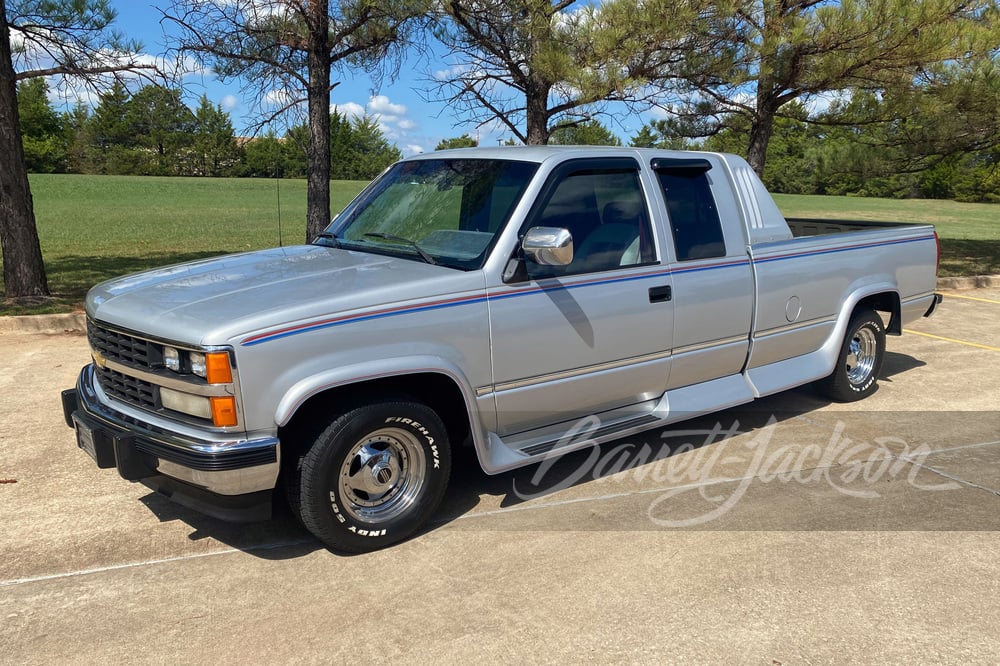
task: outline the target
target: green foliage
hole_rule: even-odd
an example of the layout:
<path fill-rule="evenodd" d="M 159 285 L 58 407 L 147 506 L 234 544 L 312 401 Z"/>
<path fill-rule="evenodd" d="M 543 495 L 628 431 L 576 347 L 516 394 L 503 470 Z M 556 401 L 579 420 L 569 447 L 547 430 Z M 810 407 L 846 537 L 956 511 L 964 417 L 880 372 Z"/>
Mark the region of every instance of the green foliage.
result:
<path fill-rule="evenodd" d="M 228 114 L 224 112 L 220 105 L 212 105 L 207 96 L 203 94 L 194 115 L 193 154 L 197 170 L 204 176 L 220 176 L 230 171 L 240 156 L 232 124 Z"/>
<path fill-rule="evenodd" d="M 155 66 L 141 62 L 142 44 L 126 37 L 113 27 L 117 14 L 110 0 L 5 0 L 4 8 L 11 35 L 12 59 L 18 80 L 54 76 L 73 76 L 76 83 L 88 83 L 99 87 L 100 81 L 96 77 L 113 72 L 130 71 L 152 75 Z"/>
<path fill-rule="evenodd" d="M 630 146 L 644 148 L 654 148 L 676 150 L 696 149 L 699 145 L 684 136 L 679 135 L 674 131 L 671 120 L 661 119 L 656 119 L 640 128 L 639 132 L 630 139 Z"/>
<path fill-rule="evenodd" d="M 136 150 L 133 155 L 137 165 L 135 173 L 142 175 L 178 175 L 191 173 L 190 159 L 195 127 L 195 117 L 182 101 L 179 91 L 149 84 L 140 89 L 128 103 L 125 118 L 125 127 L 131 137 Z"/>
<path fill-rule="evenodd" d="M 29 172 L 40 173 L 60 172 L 65 170 L 67 157 L 67 144 L 62 119 L 52 107 L 48 97 L 48 84 L 42 77 L 24 81 L 18 85 L 17 92 L 18 111 L 22 135 L 26 166 Z"/>
<path fill-rule="evenodd" d="M 333 164 L 331 175 L 332 179 L 355 180 L 372 180 L 390 165 L 402 158 L 402 154 L 396 146 L 390 143 L 384 135 L 377 122 L 373 118 L 365 116 L 353 119 L 351 125 L 353 140 L 343 152 L 331 152 Z"/>
<path fill-rule="evenodd" d="M 731 126 L 733 115 L 749 120 L 747 155 L 754 168 L 762 172 L 776 117 L 786 114 L 787 104 L 829 92 L 872 91 L 888 94 L 909 90 L 931 72 L 955 62 L 964 63 L 990 57 L 997 43 L 994 0 L 840 0 L 836 2 L 771 2 L 767 0 L 744 0 L 733 6 L 737 10 L 719 22 L 701 21 L 694 27 L 716 40 L 716 45 L 706 57 L 692 59 L 682 71 L 667 70 L 662 82 L 676 92 L 678 79 L 684 82 L 679 91 L 687 94 L 674 108 L 693 137 L 705 137 Z M 881 110 L 895 112 L 882 120 L 906 118 L 909 105 L 883 106 Z"/>
<path fill-rule="evenodd" d="M 335 113 L 331 115 L 331 178 L 337 180 L 371 180 L 391 164 L 401 159 L 402 153 L 386 139 L 376 120 L 367 116 L 350 119 L 343 115 Z M 303 126 L 299 131 L 306 132 Z"/>
<path fill-rule="evenodd" d="M 385 138 L 377 122 L 368 116 L 351 119 L 335 112 L 330 117 L 331 139 L 331 179 L 336 180 L 371 180 L 387 167 L 402 157 L 401 152 Z M 261 177 L 304 177 L 307 171 L 306 148 L 308 144 L 309 131 L 307 125 L 299 125 L 290 129 L 282 139 L 270 134 L 250 140 L 244 146 L 244 158 L 235 172 L 239 175 Z"/>
<path fill-rule="evenodd" d="M 247 141 L 242 148 L 243 156 L 235 171 L 236 175 L 250 177 L 284 177 L 288 175 L 300 175 L 297 169 L 294 174 L 288 174 L 289 150 L 284 139 L 279 139 L 272 132 L 266 135 L 253 138 Z"/>
<path fill-rule="evenodd" d="M 89 138 L 96 154 L 92 155 L 94 163 L 91 167 L 98 172 L 103 172 L 103 162 L 108 161 L 100 155 L 116 146 L 127 148 L 133 147 L 133 137 L 129 132 L 126 118 L 130 96 L 129 92 L 121 82 L 116 82 L 110 90 L 100 96 L 98 105 L 90 119 L 89 126 Z M 78 170 L 85 172 L 91 170 L 81 165 Z"/>
<path fill-rule="evenodd" d="M 476 140 L 472 138 L 469 134 L 463 134 L 462 136 L 449 138 L 441 140 L 434 149 L 436 151 L 452 149 L 476 147 L 478 145 Z"/>
<path fill-rule="evenodd" d="M 598 3 L 569 0 L 500 0 L 492 2 L 477 0 L 445 0 L 434 34 L 458 66 L 435 78 L 437 98 L 446 102 L 465 121 L 502 123 L 521 144 L 545 145 L 552 131 L 562 124 L 589 120 L 605 101 L 633 100 L 646 94 L 644 84 L 654 73 L 673 69 L 695 50 L 689 27 L 713 5 L 707 0 L 608 0 Z"/>
<path fill-rule="evenodd" d="M 630 138 L 629 146 L 639 148 L 658 148 L 659 139 L 656 132 L 648 125 L 644 125 L 637 134 Z"/>
<path fill-rule="evenodd" d="M 549 138 L 549 145 L 586 145 L 609 146 L 621 146 L 621 140 L 600 122 L 595 120 L 591 120 L 582 123 L 564 124 L 556 127 L 552 132 Z"/>

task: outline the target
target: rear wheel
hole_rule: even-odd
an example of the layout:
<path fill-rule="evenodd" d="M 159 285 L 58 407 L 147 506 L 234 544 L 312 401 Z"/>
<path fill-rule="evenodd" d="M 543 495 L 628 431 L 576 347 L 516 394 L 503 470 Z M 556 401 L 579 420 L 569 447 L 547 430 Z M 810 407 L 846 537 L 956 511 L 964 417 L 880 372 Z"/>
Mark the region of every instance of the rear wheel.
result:
<path fill-rule="evenodd" d="M 842 402 L 850 402 L 865 398 L 877 389 L 877 379 L 883 363 L 886 344 L 885 328 L 882 319 L 876 312 L 869 309 L 856 311 L 849 322 L 846 335 L 834 372 L 821 383 L 824 391 L 831 399 Z"/>
<path fill-rule="evenodd" d="M 411 535 L 426 523 L 444 495 L 451 468 L 450 450 L 445 429 L 440 419 L 431 409 L 418 402 L 400 401 L 373 404 L 354 408 L 337 418 L 317 436 L 310 449 L 301 459 L 297 473 L 297 504 L 303 524 L 322 541 L 334 549 L 349 552 L 368 552 L 400 541 Z"/>

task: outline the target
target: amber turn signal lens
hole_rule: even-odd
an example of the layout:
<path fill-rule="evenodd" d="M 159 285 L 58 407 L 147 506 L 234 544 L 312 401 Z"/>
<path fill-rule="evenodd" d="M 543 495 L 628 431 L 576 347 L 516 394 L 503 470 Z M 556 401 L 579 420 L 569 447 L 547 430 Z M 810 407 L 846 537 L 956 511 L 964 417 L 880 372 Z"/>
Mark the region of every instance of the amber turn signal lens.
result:
<path fill-rule="evenodd" d="M 217 427 L 221 427 L 236 426 L 238 422 L 237 417 L 235 398 L 226 396 L 228 397 L 214 397 L 210 398 L 211 409 L 213 424 Z"/>
<path fill-rule="evenodd" d="M 209 384 L 222 384 L 233 382 L 231 368 L 229 360 L 229 354 L 226 352 L 205 353 L 206 375 L 206 379 Z"/>

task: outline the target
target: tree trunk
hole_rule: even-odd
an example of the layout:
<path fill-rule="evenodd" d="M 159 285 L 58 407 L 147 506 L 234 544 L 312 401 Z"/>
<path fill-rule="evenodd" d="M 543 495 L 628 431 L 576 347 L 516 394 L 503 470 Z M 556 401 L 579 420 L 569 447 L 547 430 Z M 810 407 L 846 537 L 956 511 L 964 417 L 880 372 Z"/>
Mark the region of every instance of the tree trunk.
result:
<path fill-rule="evenodd" d="M 329 1 L 314 0 L 308 4 L 309 46 L 307 67 L 309 80 L 307 92 L 309 121 L 309 142 L 307 150 L 307 209 L 306 242 L 312 242 L 330 222 L 330 181 L 331 165 L 330 142 L 330 90 L 331 68 L 329 37 Z"/>
<path fill-rule="evenodd" d="M 17 104 L 16 84 L 11 55 L 9 30 L 4 9 L 0 9 L 0 244 L 2 248 L 5 294 L 7 298 L 28 298 L 45 296 L 49 294 L 33 210 L 33 206 L 23 149 Z"/>
<path fill-rule="evenodd" d="M 778 110 L 778 104 L 768 96 L 759 95 L 756 112 L 751 125 L 747 157 L 749 163 L 759 177 L 763 178 L 766 156 L 770 140 L 773 134 L 775 117 Z"/>
<path fill-rule="evenodd" d="M 527 126 L 526 141 L 527 145 L 546 145 L 549 137 L 548 95 L 550 86 L 540 83 L 531 80 L 525 91 L 526 99 L 526 122 Z"/>

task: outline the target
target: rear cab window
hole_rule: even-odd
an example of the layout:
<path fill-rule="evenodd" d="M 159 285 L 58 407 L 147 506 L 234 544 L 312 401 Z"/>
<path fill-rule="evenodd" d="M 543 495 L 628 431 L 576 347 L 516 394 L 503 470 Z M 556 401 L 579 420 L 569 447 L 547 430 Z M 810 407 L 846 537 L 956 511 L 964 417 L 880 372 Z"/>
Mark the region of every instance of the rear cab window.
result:
<path fill-rule="evenodd" d="M 651 166 L 655 172 L 665 200 L 677 261 L 688 261 L 726 256 L 727 252 L 720 218 L 707 173 L 711 166 L 706 159 L 670 159 L 653 159 Z"/>

